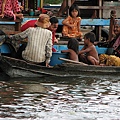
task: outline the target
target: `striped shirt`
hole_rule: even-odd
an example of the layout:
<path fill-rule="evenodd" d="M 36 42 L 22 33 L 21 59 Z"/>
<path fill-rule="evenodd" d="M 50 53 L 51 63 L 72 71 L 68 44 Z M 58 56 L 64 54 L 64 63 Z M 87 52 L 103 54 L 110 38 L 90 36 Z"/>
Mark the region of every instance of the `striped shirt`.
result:
<path fill-rule="evenodd" d="M 33 28 L 31 27 L 29 28 L 23 32 L 20 33 L 12 36 L 10 38 L 13 40 L 22 40 L 26 38 L 28 38 L 28 41 L 27 45 L 25 49 L 22 53 L 22 55 L 23 59 L 33 62 L 40 63 L 46 61 L 44 62 L 49 63 L 50 61 L 50 59 L 52 55 L 52 32 L 46 29 L 39 27 L 37 27 Z"/>

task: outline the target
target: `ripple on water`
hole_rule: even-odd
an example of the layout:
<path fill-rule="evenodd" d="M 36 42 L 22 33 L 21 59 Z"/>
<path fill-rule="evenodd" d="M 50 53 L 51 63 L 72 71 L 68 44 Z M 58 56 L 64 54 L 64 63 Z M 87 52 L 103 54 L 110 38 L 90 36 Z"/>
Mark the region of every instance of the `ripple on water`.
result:
<path fill-rule="evenodd" d="M 64 120 L 116 120 L 120 120 L 120 87 L 120 83 L 118 79 L 116 80 L 111 78 L 107 79 L 83 77 L 75 79 L 70 78 L 66 80 L 67 79 L 57 80 L 60 78 L 54 79 L 49 77 L 49 79 L 47 78 L 41 78 L 37 80 L 32 80 L 24 79 L 20 80 L 16 79 L 8 81 L 0 81 L 0 106 L 1 104 L 0 111 L 0 120 L 14 120 L 18 119 L 27 120 L 57 120 L 55 119 Z"/>

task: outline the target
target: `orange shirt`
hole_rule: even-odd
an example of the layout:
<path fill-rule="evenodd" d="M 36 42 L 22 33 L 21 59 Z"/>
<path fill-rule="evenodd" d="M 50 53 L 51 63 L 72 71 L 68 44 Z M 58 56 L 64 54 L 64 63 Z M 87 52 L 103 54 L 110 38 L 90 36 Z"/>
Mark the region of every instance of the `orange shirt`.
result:
<path fill-rule="evenodd" d="M 70 16 L 69 15 L 66 19 L 67 23 L 72 24 L 70 25 L 74 25 L 75 26 L 71 28 L 71 27 L 64 25 L 63 26 L 63 31 L 62 29 L 63 36 L 74 37 L 81 37 L 82 36 L 82 32 L 79 31 L 79 27 L 81 26 L 78 26 L 78 24 L 81 20 L 81 17 L 77 17 L 76 20 L 73 21 L 73 18 Z"/>

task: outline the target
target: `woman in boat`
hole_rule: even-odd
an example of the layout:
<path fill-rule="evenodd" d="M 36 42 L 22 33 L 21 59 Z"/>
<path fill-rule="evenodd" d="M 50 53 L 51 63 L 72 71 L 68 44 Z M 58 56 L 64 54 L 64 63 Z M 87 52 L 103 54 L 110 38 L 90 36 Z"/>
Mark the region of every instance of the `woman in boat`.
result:
<path fill-rule="evenodd" d="M 116 20 L 115 22 L 114 29 L 115 38 L 110 42 L 109 47 L 113 47 L 113 54 L 119 57 L 120 57 L 120 20 Z"/>
<path fill-rule="evenodd" d="M 21 13 L 19 12 L 21 12 L 20 7 L 18 3 L 18 0 L 0 0 L 0 16 L 1 18 L 6 17 L 10 19 L 12 19 L 16 20 L 16 18 L 18 18 L 22 19 L 23 18 L 23 14 Z"/>
<path fill-rule="evenodd" d="M 80 40 L 82 39 L 82 32 L 80 30 L 81 17 L 79 17 L 80 13 L 79 9 L 77 5 L 73 4 L 70 8 L 69 11 L 69 15 L 71 16 L 69 16 L 65 19 L 63 20 L 62 25 L 63 23 L 63 28 L 62 32 L 63 36 L 66 36 L 72 38 L 70 37 L 74 37 Z"/>
<path fill-rule="evenodd" d="M 39 18 L 36 23 L 37 27 L 31 27 L 27 29 L 23 32 L 10 36 L 10 39 L 13 43 L 15 39 L 15 41 L 23 40 L 27 38 L 28 40 L 27 45 L 25 49 L 22 53 L 22 55 L 23 59 L 27 61 L 28 62 L 37 64 L 44 65 L 47 67 L 49 67 L 50 57 L 51 59 L 52 53 L 52 32 L 49 30 L 45 28 L 49 28 L 50 24 L 51 24 L 49 20 L 50 19 L 48 15 L 46 14 L 41 14 L 39 17 Z"/>
<path fill-rule="evenodd" d="M 64 53 L 68 53 L 69 55 L 69 59 L 71 60 L 78 61 L 78 57 L 79 47 L 79 43 L 77 39 L 75 38 L 70 38 L 69 42 L 68 40 L 68 46 L 67 44 L 68 49 L 67 50 L 63 50 L 60 52 Z"/>
<path fill-rule="evenodd" d="M 90 33 L 86 33 L 84 36 L 84 46 L 79 52 L 79 61 L 89 64 L 95 65 L 99 65 L 99 59 L 97 51 L 94 45 L 94 42 L 96 38 L 95 34 L 92 32 L 88 32 Z"/>

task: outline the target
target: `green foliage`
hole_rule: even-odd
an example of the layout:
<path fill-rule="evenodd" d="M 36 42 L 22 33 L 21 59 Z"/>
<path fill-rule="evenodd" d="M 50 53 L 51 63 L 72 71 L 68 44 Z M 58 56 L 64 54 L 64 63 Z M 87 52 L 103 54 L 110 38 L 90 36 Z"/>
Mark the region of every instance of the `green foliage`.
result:
<path fill-rule="evenodd" d="M 62 2 L 62 0 L 44 0 L 44 4 L 48 4 L 46 3 L 53 4 L 58 4 Z"/>

